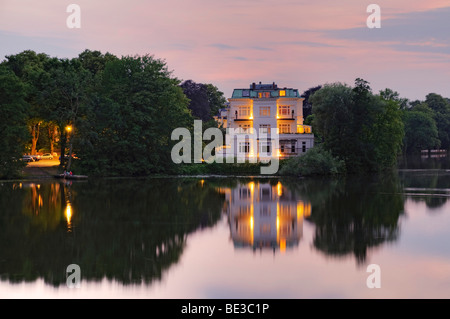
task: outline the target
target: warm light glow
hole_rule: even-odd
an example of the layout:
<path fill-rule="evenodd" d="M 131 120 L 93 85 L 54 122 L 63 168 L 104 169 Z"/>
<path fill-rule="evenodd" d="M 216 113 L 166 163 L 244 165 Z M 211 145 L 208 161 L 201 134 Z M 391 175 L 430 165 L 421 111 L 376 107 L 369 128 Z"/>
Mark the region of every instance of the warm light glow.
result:
<path fill-rule="evenodd" d="M 309 217 L 311 214 L 311 203 L 309 203 L 305 205 L 304 213 L 304 217 Z"/>
<path fill-rule="evenodd" d="M 286 96 L 286 91 L 284 90 L 280 90 L 279 93 L 280 96 Z"/>
<path fill-rule="evenodd" d="M 254 220 L 252 215 L 250 218 L 250 228 L 252 232 L 254 228 Z"/>
<path fill-rule="evenodd" d="M 72 126 L 71 125 L 67 125 L 69 126 L 65 126 L 67 127 L 65 128 L 67 132 L 71 132 L 72 130 Z"/>
<path fill-rule="evenodd" d="M 203 188 L 204 185 L 204 182 L 206 182 L 202 179 L 201 181 L 200 179 L 200 184 Z"/>
<path fill-rule="evenodd" d="M 69 230 L 71 229 L 71 222 L 73 211 L 72 213 L 72 208 L 70 202 L 67 202 L 67 205 L 65 211 L 65 216 L 67 221 L 67 225 Z"/>
<path fill-rule="evenodd" d="M 280 250 L 281 252 L 285 252 L 286 248 L 286 241 L 285 239 L 281 239 L 280 242 Z"/>
<path fill-rule="evenodd" d="M 250 182 L 249 185 L 251 192 L 251 196 L 253 196 L 254 192 L 255 183 L 254 182 Z"/>
<path fill-rule="evenodd" d="M 304 213 L 304 203 L 302 201 L 298 201 L 297 204 L 297 218 L 299 221 L 302 217 L 303 219 Z"/>
<path fill-rule="evenodd" d="M 278 182 L 277 185 L 277 193 L 280 198 L 282 195 L 282 186 L 280 182 Z"/>

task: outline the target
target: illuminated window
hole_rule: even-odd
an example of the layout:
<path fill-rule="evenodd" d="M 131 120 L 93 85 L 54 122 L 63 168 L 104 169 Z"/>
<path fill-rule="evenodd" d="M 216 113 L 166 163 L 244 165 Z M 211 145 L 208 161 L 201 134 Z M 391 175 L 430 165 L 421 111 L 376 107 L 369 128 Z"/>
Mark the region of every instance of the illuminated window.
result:
<path fill-rule="evenodd" d="M 260 109 L 260 116 L 270 116 L 270 107 L 266 106 L 261 106 Z"/>
<path fill-rule="evenodd" d="M 280 124 L 278 125 L 279 133 L 281 134 L 286 133 L 290 133 L 290 124 Z"/>
<path fill-rule="evenodd" d="M 290 114 L 290 105 L 279 105 L 278 108 L 278 115 L 281 116 L 289 116 Z"/>
<path fill-rule="evenodd" d="M 258 92 L 258 98 L 270 98 L 270 92 Z"/>
<path fill-rule="evenodd" d="M 282 96 L 286 96 L 286 91 L 284 90 L 280 90 L 279 92 L 279 96 L 282 97 Z"/>
<path fill-rule="evenodd" d="M 238 115 L 243 117 L 250 116 L 251 114 L 250 106 L 239 106 L 238 109 Z"/>

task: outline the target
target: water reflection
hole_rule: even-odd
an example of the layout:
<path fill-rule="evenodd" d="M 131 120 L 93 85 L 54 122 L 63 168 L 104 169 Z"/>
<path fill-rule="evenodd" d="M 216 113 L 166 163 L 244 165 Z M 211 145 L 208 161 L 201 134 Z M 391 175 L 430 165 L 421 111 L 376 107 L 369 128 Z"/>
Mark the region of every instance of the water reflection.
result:
<path fill-rule="evenodd" d="M 263 179 L 207 178 L 203 179 L 97 180 L 65 184 L 57 182 L 33 183 L 0 183 L 0 278 L 12 282 L 34 281 L 41 279 L 54 286 L 65 285 L 67 264 L 77 264 L 81 267 L 83 280 L 90 281 L 113 280 L 123 285 L 159 282 L 170 268 L 179 263 L 186 250 L 188 237 L 197 231 L 214 226 L 226 215 L 228 223 L 225 229 L 232 239 L 234 249 L 243 251 L 246 256 L 257 250 L 285 252 L 290 258 L 300 251 L 299 245 L 304 239 L 304 229 L 310 229 L 311 239 L 306 243 L 322 256 L 334 259 L 348 259 L 360 266 L 367 263 L 374 249 L 396 241 L 400 236 L 400 222 L 404 212 L 405 199 L 410 197 L 416 200 L 434 199 L 439 196 L 412 196 L 413 189 L 450 189 L 448 175 L 426 178 L 402 174 L 398 176 L 362 177 L 343 180 L 300 179 Z M 203 251 L 195 260 L 200 268 L 212 251 Z M 303 258 L 309 257 L 303 250 Z"/>
<path fill-rule="evenodd" d="M 161 279 L 164 271 L 177 262 L 184 251 L 187 235 L 198 229 L 212 226 L 219 220 L 224 196 L 213 187 L 199 184 L 197 180 L 156 180 L 120 180 L 94 181 L 86 183 L 76 182 L 69 184 L 49 182 L 45 183 L 5 183 L 0 185 L 0 278 L 13 282 L 34 281 L 41 278 L 47 283 L 55 286 L 64 285 L 66 279 L 65 268 L 71 264 L 78 264 L 82 270 L 82 278 L 88 281 L 115 280 L 123 284 L 138 283 L 147 283 Z"/>
<path fill-rule="evenodd" d="M 450 197 L 450 171 L 444 170 L 433 171 L 427 170 L 416 171 L 412 170 L 404 170 L 399 173 L 403 184 L 403 190 L 406 196 L 417 202 L 425 202 L 426 206 L 432 211 L 444 206 Z"/>
<path fill-rule="evenodd" d="M 228 216 L 231 236 L 235 247 L 249 247 L 254 250 L 259 249 L 272 249 L 274 252 L 278 250 L 282 252 L 291 247 L 297 246 L 302 236 L 303 222 L 304 217 L 308 217 L 311 213 L 311 206 L 309 202 L 306 202 L 296 194 L 287 188 L 279 181 L 275 183 L 254 181 L 248 182 L 240 182 L 234 187 L 229 189 L 226 193 L 226 201 L 228 204 L 226 208 L 226 212 Z"/>
<path fill-rule="evenodd" d="M 315 236 L 313 242 L 314 247 L 328 255 L 338 257 L 354 256 L 359 265 L 365 264 L 370 250 L 383 244 L 397 240 L 399 236 L 399 218 L 404 212 L 404 199 L 400 192 L 400 186 L 396 178 L 389 176 L 387 177 L 375 177 L 363 179 L 356 178 L 352 179 L 337 181 L 332 191 L 328 194 L 324 193 L 326 200 L 318 198 L 313 201 L 312 208 L 311 220 L 315 225 Z"/>

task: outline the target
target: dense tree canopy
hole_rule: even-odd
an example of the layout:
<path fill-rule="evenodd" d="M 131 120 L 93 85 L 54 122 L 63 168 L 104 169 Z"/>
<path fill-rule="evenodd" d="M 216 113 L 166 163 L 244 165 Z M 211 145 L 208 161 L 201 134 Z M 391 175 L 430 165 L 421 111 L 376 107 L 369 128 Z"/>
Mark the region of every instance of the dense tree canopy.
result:
<path fill-rule="evenodd" d="M 24 151 L 26 141 L 29 137 L 26 122 L 29 110 L 28 105 L 25 101 L 26 94 L 26 90 L 24 85 L 16 75 L 5 66 L 0 65 L 0 178 L 7 178 L 16 176 L 19 170 L 23 165 L 20 160 Z"/>
<path fill-rule="evenodd" d="M 18 158 L 26 152 L 36 153 L 40 147 L 44 147 L 47 152 L 57 146 L 60 154 L 74 153 L 78 159 L 73 166 L 77 171 L 91 174 L 116 175 L 144 175 L 160 172 L 170 172 L 174 168 L 169 154 L 173 143 L 170 138 L 172 130 L 178 127 L 192 128 L 193 118 L 188 108 L 189 100 L 183 92 L 179 80 L 173 77 L 167 69 L 165 62 L 148 55 L 119 58 L 109 53 L 103 54 L 98 51 L 85 50 L 78 57 L 70 59 L 61 59 L 29 51 L 9 56 L 2 62 L 1 85 L 5 92 L 2 96 L 2 111 L 4 115 L 3 143 L 9 143 L 10 149 L 5 145 L 4 150 L 8 152 L 7 159 Z M 210 106 L 220 103 L 221 93 L 213 85 L 205 85 L 205 99 Z M 72 155 L 67 162 L 62 155 L 61 160 L 61 168 L 70 168 Z M 24 128 L 28 128 L 28 132 L 22 133 Z M 44 144 L 43 137 L 47 140 Z"/>
<path fill-rule="evenodd" d="M 373 172 L 392 167 L 396 162 L 396 158 L 400 151 L 404 134 L 403 126 L 399 104 L 394 100 L 389 100 L 378 95 L 372 93 L 368 82 L 358 78 L 353 88 L 341 83 L 327 84 L 310 97 L 313 107 L 314 120 L 313 125 L 323 139 L 324 146 L 331 151 L 332 155 L 344 160 L 349 172 Z"/>
<path fill-rule="evenodd" d="M 211 84 L 197 83 L 191 80 L 187 80 L 180 85 L 184 93 L 188 98 L 190 100 L 189 104 L 189 108 L 192 112 L 193 116 L 206 122 L 211 121 L 214 115 L 216 115 L 220 108 L 225 107 L 226 100 L 222 92 L 218 90 L 218 88 Z"/>

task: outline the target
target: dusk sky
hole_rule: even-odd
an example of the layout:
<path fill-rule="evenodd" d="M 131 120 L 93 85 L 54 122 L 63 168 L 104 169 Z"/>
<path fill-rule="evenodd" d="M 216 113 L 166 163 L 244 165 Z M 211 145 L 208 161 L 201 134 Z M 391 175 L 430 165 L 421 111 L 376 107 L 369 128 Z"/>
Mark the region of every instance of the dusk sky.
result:
<path fill-rule="evenodd" d="M 229 98 L 234 88 L 248 87 L 251 82 L 276 83 L 280 86 L 297 88 L 301 92 L 320 84 L 341 82 L 353 85 L 355 78 L 360 77 L 369 82 L 375 93 L 384 88 L 391 88 L 410 100 L 425 99 L 426 94 L 433 92 L 450 98 L 450 0 L 375 0 L 371 1 L 351 0 L 324 0 L 314 1 L 292 0 L 177 0 L 155 1 L 133 0 L 123 1 L 105 0 L 0 0 L 0 61 L 7 55 L 16 54 L 28 49 L 62 58 L 73 58 L 86 49 L 112 53 L 118 56 L 149 54 L 166 61 L 168 67 L 178 79 L 213 84 Z M 81 28 L 67 28 L 67 5 L 74 3 L 81 7 Z M 381 7 L 381 28 L 369 29 L 366 22 L 370 14 L 366 12 L 367 6 L 373 3 Z"/>

